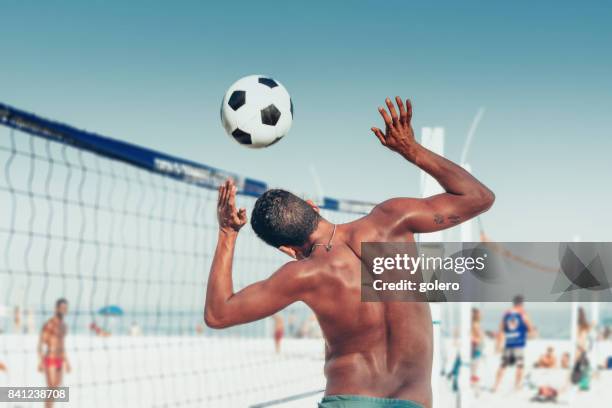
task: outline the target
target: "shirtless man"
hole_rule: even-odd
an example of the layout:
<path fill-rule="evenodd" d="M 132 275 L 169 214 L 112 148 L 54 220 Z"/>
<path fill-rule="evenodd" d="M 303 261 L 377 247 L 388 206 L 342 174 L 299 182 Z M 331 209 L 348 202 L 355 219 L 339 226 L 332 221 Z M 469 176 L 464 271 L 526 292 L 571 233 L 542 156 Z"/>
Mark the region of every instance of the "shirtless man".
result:
<path fill-rule="evenodd" d="M 539 368 L 548 369 L 556 368 L 557 364 L 557 359 L 555 354 L 555 350 L 553 346 L 549 346 L 544 354 L 542 354 L 534 365 L 535 368 Z"/>
<path fill-rule="evenodd" d="M 235 209 L 236 188 L 230 179 L 219 188 L 218 212 L 219 228 L 218 242 L 208 281 L 204 318 L 209 327 L 222 328 L 254 321 L 274 314 L 294 302 L 303 301 L 313 310 L 322 329 L 326 343 L 325 373 L 327 380 L 325 395 L 319 406 L 323 408 L 342 407 L 431 407 L 432 323 L 428 304 L 415 302 L 361 302 L 361 242 L 414 242 L 414 234 L 441 230 L 454 226 L 487 210 L 494 201 L 493 193 L 461 167 L 417 144 L 411 126 L 412 106 L 396 97 L 397 110 L 390 99 L 385 100 L 388 110 L 378 108 L 387 129 L 371 128 L 382 145 L 397 153 L 438 180 L 446 192 L 425 199 L 395 198 L 379 204 L 366 216 L 350 223 L 335 225 L 320 216 L 315 205 L 283 190 L 269 190 L 258 199 L 252 213 L 251 224 L 258 237 L 296 260 L 284 265 L 268 278 L 234 293 L 232 279 L 232 261 L 238 232 L 247 222 L 246 209 Z"/>
<path fill-rule="evenodd" d="M 38 370 L 45 373 L 46 381 L 48 387 L 60 387 L 62 384 L 63 371 L 70 372 L 71 368 L 66 355 L 64 344 L 65 337 L 67 333 L 67 327 L 64 321 L 64 317 L 68 310 L 68 303 L 66 299 L 61 298 L 56 301 L 54 316 L 49 319 L 43 326 L 38 345 L 39 365 Z M 45 402 L 45 407 L 53 407 L 53 401 L 49 400 Z"/>

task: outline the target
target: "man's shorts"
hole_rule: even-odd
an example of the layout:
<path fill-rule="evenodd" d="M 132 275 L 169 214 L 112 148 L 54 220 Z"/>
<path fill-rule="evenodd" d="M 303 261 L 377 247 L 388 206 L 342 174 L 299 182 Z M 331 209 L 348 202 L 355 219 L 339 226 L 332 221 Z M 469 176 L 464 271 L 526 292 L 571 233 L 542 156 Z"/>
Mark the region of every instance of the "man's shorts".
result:
<path fill-rule="evenodd" d="M 516 365 L 517 367 L 522 368 L 524 365 L 524 347 L 517 347 L 515 348 L 505 348 L 502 354 L 502 359 L 501 366 L 504 367 Z"/>
<path fill-rule="evenodd" d="M 325 396 L 318 405 L 319 408 L 423 408 L 423 406 L 417 403 L 407 400 L 381 398 L 352 395 L 335 395 L 331 396 Z"/>

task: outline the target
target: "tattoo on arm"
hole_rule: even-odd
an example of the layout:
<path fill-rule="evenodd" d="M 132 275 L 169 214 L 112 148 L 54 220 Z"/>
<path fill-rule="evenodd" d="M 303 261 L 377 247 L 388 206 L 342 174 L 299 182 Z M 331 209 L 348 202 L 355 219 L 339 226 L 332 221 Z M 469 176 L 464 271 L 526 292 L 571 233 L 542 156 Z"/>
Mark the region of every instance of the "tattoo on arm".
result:
<path fill-rule="evenodd" d="M 447 218 L 451 223 L 456 224 L 460 222 L 460 216 L 456 215 L 449 215 Z"/>
<path fill-rule="evenodd" d="M 453 214 L 446 217 L 446 220 L 453 224 L 457 224 L 461 222 L 461 217 Z M 434 214 L 434 223 L 440 225 L 440 224 L 444 224 L 445 220 L 445 217 L 441 214 Z"/>

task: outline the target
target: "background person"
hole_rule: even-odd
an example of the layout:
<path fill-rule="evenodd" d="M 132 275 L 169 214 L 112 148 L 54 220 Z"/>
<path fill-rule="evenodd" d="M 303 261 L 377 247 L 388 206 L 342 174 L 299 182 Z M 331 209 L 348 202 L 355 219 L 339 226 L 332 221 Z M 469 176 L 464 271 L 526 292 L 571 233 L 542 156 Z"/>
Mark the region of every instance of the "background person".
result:
<path fill-rule="evenodd" d="M 588 321 L 584 307 L 578 307 L 576 347 L 576 352 L 573 370 L 571 376 L 572 383 L 577 384 L 580 390 L 585 391 L 589 389 L 592 372 L 591 361 L 596 361 L 597 359 L 592 357 L 595 353 L 594 348 L 596 341 L 596 324 Z"/>
<path fill-rule="evenodd" d="M 484 333 L 481 324 L 481 311 L 477 308 L 472 308 L 471 331 L 471 383 L 476 384 L 480 381 L 477 372 L 479 363 L 482 355 L 484 344 Z"/>
<path fill-rule="evenodd" d="M 67 334 L 67 327 L 64 318 L 68 311 L 68 303 L 66 299 L 61 298 L 56 301 L 54 316 L 49 319 L 43 326 L 41 332 L 38 345 L 39 365 L 39 371 L 44 372 L 47 385 L 49 388 L 61 386 L 63 381 L 63 372 L 70 372 L 71 368 L 65 350 L 65 338 Z M 53 401 L 49 400 L 45 402 L 45 407 L 53 407 Z"/>
<path fill-rule="evenodd" d="M 591 351 L 596 340 L 595 330 L 595 324 L 588 321 L 585 311 L 583 307 L 578 307 L 577 328 L 577 336 L 576 338 L 578 351 L 575 357 L 579 358 L 581 352 L 587 352 Z"/>
<path fill-rule="evenodd" d="M 554 347 L 549 346 L 544 354 L 541 355 L 533 367 L 537 368 L 556 368 L 557 364 L 557 359 L 555 354 Z"/>
<path fill-rule="evenodd" d="M 519 390 L 523 379 L 524 361 L 524 352 L 527 342 L 528 336 L 535 334 L 535 328 L 532 324 L 528 315 L 524 308 L 524 300 L 521 295 L 517 295 L 513 300 L 513 306 L 508 310 L 503 315 L 498 335 L 497 348 L 500 351 L 502 342 L 504 344 L 501 363 L 496 376 L 495 384 L 492 390 L 493 392 L 497 391 L 502 380 L 505 370 L 509 366 L 516 365 L 515 389 Z"/>
<path fill-rule="evenodd" d="M 281 345 L 282 339 L 284 335 L 284 322 L 282 317 L 280 314 L 276 314 L 273 316 L 274 324 L 274 328 L 273 337 L 274 341 L 275 351 L 278 355 L 281 351 Z"/>
<path fill-rule="evenodd" d="M 570 365 L 570 361 L 571 357 L 569 352 L 564 352 L 562 355 L 560 365 L 562 369 L 569 369 L 571 364 Z"/>
<path fill-rule="evenodd" d="M 14 309 L 14 315 L 13 313 L 14 319 L 14 332 L 18 334 L 22 332 L 22 315 L 21 310 L 19 306 L 15 306 Z"/>

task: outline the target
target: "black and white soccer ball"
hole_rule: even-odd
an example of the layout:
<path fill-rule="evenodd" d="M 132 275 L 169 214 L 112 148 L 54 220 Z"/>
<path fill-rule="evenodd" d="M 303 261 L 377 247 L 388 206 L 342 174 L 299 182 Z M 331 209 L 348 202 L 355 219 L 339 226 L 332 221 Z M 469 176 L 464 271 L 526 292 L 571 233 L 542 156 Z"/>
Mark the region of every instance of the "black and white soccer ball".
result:
<path fill-rule="evenodd" d="M 293 114 L 293 105 L 289 94 L 284 86 L 276 80 L 268 76 L 262 75 L 250 75 L 240 79 L 231 86 L 226 93 L 221 106 L 221 118 L 223 126 L 230 137 L 242 145 L 252 148 L 260 148 L 269 146 L 277 142 L 287 134 L 292 124 Z"/>

